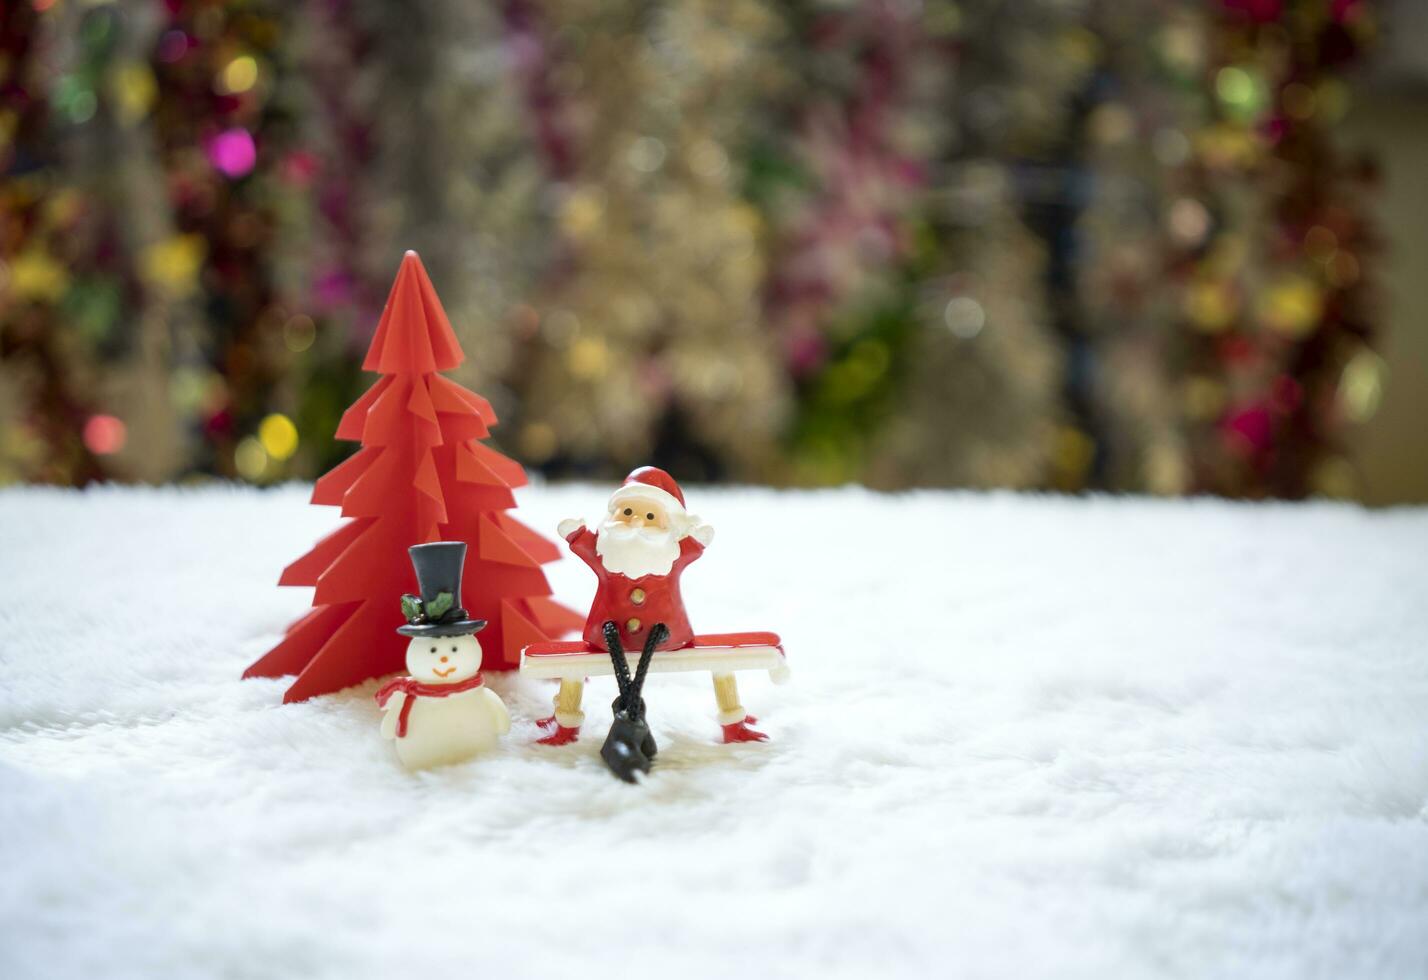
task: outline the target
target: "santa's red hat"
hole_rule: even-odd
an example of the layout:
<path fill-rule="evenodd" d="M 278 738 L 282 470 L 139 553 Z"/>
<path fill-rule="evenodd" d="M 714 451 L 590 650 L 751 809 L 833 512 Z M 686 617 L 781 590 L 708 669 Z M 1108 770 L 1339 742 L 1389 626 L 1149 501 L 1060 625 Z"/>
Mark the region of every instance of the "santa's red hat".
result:
<path fill-rule="evenodd" d="M 674 479 L 664 470 L 651 466 L 644 466 L 633 470 L 610 498 L 609 507 L 612 512 L 622 503 L 628 500 L 649 500 L 657 502 L 673 517 L 686 517 L 685 503 L 682 491 Z"/>

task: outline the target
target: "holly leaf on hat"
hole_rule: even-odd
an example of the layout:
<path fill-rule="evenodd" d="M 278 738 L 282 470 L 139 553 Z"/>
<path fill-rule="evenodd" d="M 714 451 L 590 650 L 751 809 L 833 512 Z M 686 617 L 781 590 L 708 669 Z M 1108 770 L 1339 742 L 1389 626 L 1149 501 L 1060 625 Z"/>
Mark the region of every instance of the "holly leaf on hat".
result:
<path fill-rule="evenodd" d="M 437 620 L 444 616 L 452 607 L 454 603 L 454 598 L 451 592 L 441 590 L 426 608 L 427 615 L 433 620 Z"/>
<path fill-rule="evenodd" d="M 402 612 L 409 623 L 414 623 L 424 618 L 423 605 L 420 597 L 409 594 L 403 594 L 400 599 Z"/>

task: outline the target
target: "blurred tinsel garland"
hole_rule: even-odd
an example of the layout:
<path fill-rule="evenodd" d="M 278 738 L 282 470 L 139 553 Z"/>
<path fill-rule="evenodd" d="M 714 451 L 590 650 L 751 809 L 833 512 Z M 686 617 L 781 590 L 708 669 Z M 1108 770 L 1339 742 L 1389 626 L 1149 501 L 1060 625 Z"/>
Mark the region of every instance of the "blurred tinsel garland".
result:
<path fill-rule="evenodd" d="M 1376 405 L 1382 367 L 1372 349 L 1375 237 L 1365 218 L 1372 168 L 1339 158 L 1330 136 L 1348 101 L 1343 72 L 1371 45 L 1376 27 L 1368 0 L 802 2 L 686 0 L 675 4 L 326 0 L 91 3 L 25 0 L 0 16 L 0 480 L 170 479 L 214 474 L 264 482 L 323 471 L 345 450 L 330 439 L 339 412 L 364 385 L 356 365 L 401 250 L 421 250 L 471 358 L 461 379 L 492 397 L 507 450 L 551 474 L 614 473 L 651 458 L 690 479 L 1121 489 L 1289 496 L 1354 492 L 1346 436 Z"/>
<path fill-rule="evenodd" d="M 1079 314 L 1106 376 L 1096 408 L 1105 447 L 1107 485 L 1170 492 L 1201 490 L 1248 496 L 1352 495 L 1356 480 L 1345 450 L 1349 428 L 1371 416 L 1381 393 L 1382 363 L 1371 347 L 1376 317 L 1372 273 L 1379 245 L 1366 217 L 1377 174 L 1368 162 L 1343 159 L 1332 144 L 1332 129 L 1348 108 L 1343 73 L 1376 34 L 1370 6 L 1361 0 L 1297 3 L 1278 0 L 1228 0 L 1209 23 L 1190 6 L 1172 12 L 1129 6 L 1103 8 L 1095 27 L 1105 42 L 1103 76 L 1084 126 L 1096 193 L 1079 220 L 1091 251 L 1079 268 Z"/>

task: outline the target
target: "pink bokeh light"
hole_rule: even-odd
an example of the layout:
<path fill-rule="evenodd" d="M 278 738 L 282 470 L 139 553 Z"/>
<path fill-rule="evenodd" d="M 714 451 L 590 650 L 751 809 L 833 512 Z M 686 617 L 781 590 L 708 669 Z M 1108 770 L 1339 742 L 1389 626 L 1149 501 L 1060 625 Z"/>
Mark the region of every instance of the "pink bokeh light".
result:
<path fill-rule="evenodd" d="M 82 435 L 85 446 L 95 455 L 107 455 L 115 453 L 122 449 L 127 439 L 127 429 L 123 421 L 113 415 L 97 414 L 90 417 L 84 425 Z"/>
<path fill-rule="evenodd" d="M 235 127 L 227 130 L 212 138 L 207 145 L 208 156 L 215 168 L 230 178 L 238 178 L 244 176 L 252 171 L 256 162 L 256 146 L 250 133 L 244 129 Z"/>

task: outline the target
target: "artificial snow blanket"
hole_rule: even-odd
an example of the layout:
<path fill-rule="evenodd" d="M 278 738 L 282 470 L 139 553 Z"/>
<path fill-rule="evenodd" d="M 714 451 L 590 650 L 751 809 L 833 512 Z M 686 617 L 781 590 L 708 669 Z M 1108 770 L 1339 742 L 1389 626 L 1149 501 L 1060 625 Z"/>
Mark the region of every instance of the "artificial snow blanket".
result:
<path fill-rule="evenodd" d="M 534 744 L 554 686 L 509 674 L 492 678 L 515 723 L 494 753 L 453 767 L 408 774 L 380 734 L 375 682 L 306 703 L 282 705 L 283 682 L 238 677 L 308 605 L 309 590 L 276 588 L 278 572 L 339 519 L 290 489 L 10 489 L 0 501 L 0 978 L 419 978 L 1042 977 L 1407 978 L 1428 976 L 1428 511 L 933 493 L 886 496 L 855 490 L 804 493 L 686 487 L 691 506 L 719 529 L 715 542 L 683 579 L 692 622 L 701 633 L 765 628 L 781 632 L 794 676 L 781 687 L 756 672 L 739 675 L 742 698 L 772 742 L 720 745 L 708 675 L 653 674 L 645 693 L 661 754 L 641 785 L 618 783 L 598 760 L 614 682 L 592 679 L 582 741 L 559 749 Z M 520 517 L 547 533 L 565 516 L 596 517 L 609 486 L 535 486 L 522 491 Z M 595 580 L 578 561 L 547 566 L 558 598 L 583 609 Z"/>

